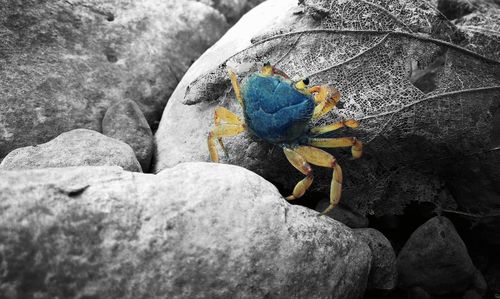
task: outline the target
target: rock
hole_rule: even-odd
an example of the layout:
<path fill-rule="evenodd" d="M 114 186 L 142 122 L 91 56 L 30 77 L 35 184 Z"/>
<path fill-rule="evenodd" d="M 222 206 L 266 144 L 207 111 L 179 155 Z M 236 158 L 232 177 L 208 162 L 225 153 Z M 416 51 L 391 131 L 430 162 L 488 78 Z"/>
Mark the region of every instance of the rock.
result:
<path fill-rule="evenodd" d="M 483 273 L 488 287 L 493 293 L 498 294 L 499 299 L 500 297 L 500 259 L 497 254 L 493 253 L 488 261 L 488 263 L 487 267 Z"/>
<path fill-rule="evenodd" d="M 469 290 L 465 292 L 463 296 L 463 299 L 483 299 L 483 297 L 479 294 L 478 294 L 476 290 Z"/>
<path fill-rule="evenodd" d="M 411 202 L 436 202 L 444 184 L 441 175 L 457 162 L 479 156 L 480 160 L 495 146 L 490 137 L 493 124 L 492 112 L 500 105 L 493 100 L 500 94 L 499 60 L 492 56 L 483 57 L 485 45 L 470 44 L 462 48 L 463 36 L 457 33 L 456 27 L 426 2 L 387 0 L 374 5 L 365 1 L 325 0 L 309 0 L 299 1 L 276 0 L 263 3 L 252 10 L 197 60 L 183 78 L 169 100 L 156 135 L 155 172 L 187 161 L 208 161 L 207 134 L 214 124 L 213 115 L 217 106 L 222 106 L 242 116 L 242 110 L 235 98 L 227 72 L 228 67 L 235 69 L 242 83 L 268 60 L 295 79 L 308 76 L 312 85 L 327 84 L 335 86 L 342 94 L 340 106 L 319 121 L 313 121 L 311 125 L 324 125 L 351 118 L 359 119 L 360 125 L 357 129 L 343 128 L 330 136 L 355 136 L 366 144 L 363 158 L 351 162 L 349 149 L 331 149 L 343 170 L 342 206 L 359 215 L 400 215 Z M 224 140 L 228 154 L 226 158 L 219 149 L 222 162 L 242 166 L 255 172 L 279 187 L 283 195 L 288 195 L 303 176 L 288 163 L 279 146 L 264 142 L 247 132 Z M 332 172 L 315 169 L 315 180 L 310 190 L 328 197 Z M 425 84 L 417 83 L 421 72 L 425 74 Z M 462 170 L 449 173 L 450 177 L 464 174 Z M 474 102 L 466 95 L 474 91 Z M 457 99 L 467 107 L 457 106 Z"/>
<path fill-rule="evenodd" d="M 369 223 L 369 218 L 357 214 L 347 209 L 340 206 L 338 206 L 326 215 L 352 228 L 361 228 L 368 227 Z M 316 211 L 321 212 L 325 210 L 329 205 L 329 200 L 323 200 L 318 203 L 315 209 Z"/>
<path fill-rule="evenodd" d="M 479 0 L 473 2 L 476 6 L 476 10 L 472 13 L 454 21 L 455 24 L 462 37 L 462 45 L 494 60 L 500 60 L 500 35 L 498 27 L 500 23 L 500 1 L 496 4 L 486 1 Z M 497 139 L 493 142 L 498 142 L 499 135 L 498 134 L 500 128 L 497 120 L 495 128 L 492 129 L 491 139 Z M 492 110 L 496 117 L 499 110 Z"/>
<path fill-rule="evenodd" d="M 482 296 L 486 295 L 486 292 L 488 288 L 486 281 L 482 273 L 477 269 L 476 270 L 474 275 L 474 279 L 473 283 L 474 289 L 478 294 Z"/>
<path fill-rule="evenodd" d="M 202 2 L 215 8 L 221 12 L 226 18 L 229 24 L 233 24 L 245 13 L 263 1 L 264 0 L 199 0 Z"/>
<path fill-rule="evenodd" d="M 411 288 L 408 293 L 408 299 L 431 299 L 431 296 L 423 289 L 419 287 L 413 287 L 415 288 Z"/>
<path fill-rule="evenodd" d="M 153 141 L 153 134 L 145 118 L 137 104 L 131 100 L 125 100 L 119 102 L 108 108 L 102 122 L 102 128 L 103 134 L 126 143 L 131 146 L 144 172 L 148 171 L 150 167 L 154 144 Z"/>
<path fill-rule="evenodd" d="M 397 278 L 396 255 L 389 240 L 380 232 L 377 229 L 370 228 L 353 229 L 356 236 L 370 247 L 372 254 L 372 260 L 370 274 L 367 289 L 379 289 L 392 290 L 397 284 Z"/>
<path fill-rule="evenodd" d="M 0 91 L 0 159 L 14 148 L 46 142 L 63 132 L 80 127 L 101 131 L 101 121 L 108 107 L 123 99 L 133 99 L 140 107 L 152 128 L 156 128 L 166 102 L 179 80 L 192 62 L 222 35 L 228 28 L 225 18 L 217 10 L 200 2 L 184 0 L 149 0 L 145 1 L 121 0 L 29 1 L 14 0 L 2 2 L 0 10 L 0 30 L 2 38 L 0 49 L 0 81 L 2 85 Z"/>
<path fill-rule="evenodd" d="M 468 254 L 467 249 L 461 238 L 457 233 L 451 221 L 444 217 L 434 217 L 429 220 L 418 228 L 410 237 L 398 255 L 397 261 L 400 287 L 407 289 L 416 286 L 421 287 L 431 294 L 443 294 L 451 292 L 459 292 L 467 289 L 474 279 L 474 274 L 476 270 Z"/>
<path fill-rule="evenodd" d="M 471 1 L 463 0 L 439 0 L 437 7 L 449 20 L 453 20 L 459 18 L 468 14 L 475 10 L 473 3 Z"/>
<path fill-rule="evenodd" d="M 50 141 L 46 143 L 34 146 L 30 146 L 17 149 L 9 153 L 5 158 L 0 165 L 0 169 L 6 170 L 17 169 L 49 168 L 54 167 L 83 166 L 95 166 L 114 165 L 119 166 L 126 170 L 140 172 L 142 171 L 140 166 L 131 147 L 121 141 L 105 136 L 100 133 L 91 130 L 83 129 L 77 129 L 62 134 Z"/>
<path fill-rule="evenodd" d="M 19 298 L 75 298 L 305 298 L 361 298 L 366 285 L 372 256 L 367 245 L 357 239 L 349 228 L 327 217 L 318 217 L 316 212 L 299 206 L 291 206 L 280 195 L 274 186 L 257 175 L 240 167 L 208 163 L 186 163 L 164 171 L 156 175 L 126 172 L 116 167 L 86 167 L 15 171 L 0 171 L 0 233 L 3 276 L 0 280 L 0 297 L 5 298 L 6 294 Z"/>
<path fill-rule="evenodd" d="M 464 217 L 474 224 L 474 234 L 482 243 L 497 247 L 500 247 L 500 187 L 500 152 L 492 152 L 486 157 L 482 156 L 472 157 L 466 160 L 450 166 L 449 171 L 456 174 L 459 169 L 469 169 L 465 173 L 463 170 L 461 175 L 454 175 L 447 178 L 446 183 L 458 206 L 457 210 L 460 212 L 465 212 L 471 217 Z"/>

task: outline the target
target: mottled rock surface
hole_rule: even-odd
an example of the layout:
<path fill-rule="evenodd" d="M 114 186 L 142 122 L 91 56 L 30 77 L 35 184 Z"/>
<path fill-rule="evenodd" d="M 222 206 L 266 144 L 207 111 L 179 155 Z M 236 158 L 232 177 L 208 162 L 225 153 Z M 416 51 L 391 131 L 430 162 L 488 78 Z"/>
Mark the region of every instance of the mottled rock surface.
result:
<path fill-rule="evenodd" d="M 466 290 L 473 281 L 476 270 L 468 254 L 467 249 L 461 238 L 457 233 L 451 221 L 444 217 L 433 217 L 417 229 L 410 237 L 398 255 L 397 262 L 399 277 L 399 285 L 404 288 L 421 287 L 431 294 L 443 294 L 452 292 L 457 293 Z"/>
<path fill-rule="evenodd" d="M 327 214 L 327 216 L 332 218 L 352 228 L 364 228 L 369 226 L 369 219 L 361 215 L 355 213 L 341 206 L 337 206 L 337 207 Z M 325 199 L 320 201 L 315 208 L 316 211 L 321 212 L 325 210 L 329 205 L 329 200 Z"/>
<path fill-rule="evenodd" d="M 215 8 L 221 12 L 226 18 L 229 24 L 234 24 L 243 14 L 263 1 L 264 0 L 197 0 L 207 4 Z"/>
<path fill-rule="evenodd" d="M 115 167 L 86 167 L 0 172 L 0 223 L 1 255 L 0 298 L 27 298 L 35 295 L 41 298 L 271 298 L 361 298 L 366 285 L 371 261 L 371 251 L 366 244 L 358 240 L 347 226 L 326 217 L 317 217 L 317 212 L 298 206 L 291 206 L 282 198 L 274 186 L 252 172 L 235 166 L 201 163 L 186 163 L 164 171 L 156 175 L 127 172 Z"/>
<path fill-rule="evenodd" d="M 380 289 L 391 290 L 397 286 L 397 278 L 396 255 L 389 240 L 380 232 L 377 229 L 370 228 L 353 229 L 355 235 L 369 246 L 372 252 L 372 264 L 367 289 Z"/>
<path fill-rule="evenodd" d="M 103 134 L 126 143 L 131 146 L 144 172 L 148 172 L 151 162 L 154 146 L 153 134 L 143 114 L 137 104 L 131 100 L 126 100 L 116 103 L 107 110 L 102 123 L 102 128 Z"/>
<path fill-rule="evenodd" d="M 38 145 L 19 148 L 9 153 L 5 158 L 0 165 L 1 170 L 21 169 L 48 168 L 55 167 L 82 166 L 119 166 L 126 170 L 139 172 L 143 171 L 131 147 L 123 142 L 106 136 L 98 132 L 85 129 L 77 129 L 62 134 L 50 141 L 46 143 Z"/>
<path fill-rule="evenodd" d="M 51 0 L 1 0 L 0 5 L 0 34 L 2 41 L 0 47 L 0 159 L 13 149 L 18 147 L 46 142 L 61 133 L 76 128 L 86 128 L 100 131 L 103 116 L 109 106 L 123 99 L 132 99 L 137 102 L 152 128 L 156 127 L 168 98 L 189 65 L 222 35 L 227 30 L 228 25 L 223 15 L 214 8 L 200 2 L 183 0 L 146 0 L 142 1 L 126 0 L 77 0 L 73 1 Z"/>

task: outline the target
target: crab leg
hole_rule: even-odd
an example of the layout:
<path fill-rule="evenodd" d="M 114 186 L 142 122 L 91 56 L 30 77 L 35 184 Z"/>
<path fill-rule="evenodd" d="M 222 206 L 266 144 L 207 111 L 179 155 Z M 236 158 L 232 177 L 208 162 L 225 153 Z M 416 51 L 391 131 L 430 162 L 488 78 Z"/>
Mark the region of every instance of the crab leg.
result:
<path fill-rule="evenodd" d="M 214 115 L 214 122 L 216 127 L 223 123 L 239 125 L 244 123 L 238 116 L 229 110 L 223 107 L 220 106 L 216 108 Z M 222 138 L 218 138 L 218 141 L 220 145 L 226 156 L 228 155 L 227 151 L 222 141 Z"/>
<path fill-rule="evenodd" d="M 352 120 L 347 120 L 320 127 L 313 127 L 310 131 L 311 133 L 316 134 L 321 134 L 336 130 L 343 127 L 356 128 L 359 126 L 359 122 L 355 120 L 351 119 Z"/>
<path fill-rule="evenodd" d="M 219 161 L 215 140 L 217 140 L 226 154 L 227 154 L 226 150 L 222 142 L 222 137 L 228 137 L 237 135 L 246 130 L 246 126 L 242 120 L 236 115 L 230 111 L 225 108 L 221 107 L 217 107 L 215 111 L 214 116 L 215 127 L 209 132 L 207 141 L 210 155 L 212 161 L 217 162 Z"/>
<path fill-rule="evenodd" d="M 351 151 L 353 158 L 357 159 L 361 157 L 362 153 L 362 146 L 363 148 L 362 142 L 358 140 L 354 137 L 344 137 L 340 138 L 309 138 L 307 143 L 313 146 L 325 148 L 330 148 L 347 147 L 351 146 Z"/>
<path fill-rule="evenodd" d="M 283 148 L 285 155 L 291 164 L 302 173 L 307 176 L 297 183 L 293 191 L 292 195 L 285 198 L 288 200 L 293 200 L 301 197 L 311 185 L 313 181 L 313 175 L 311 166 L 307 163 L 303 156 L 299 154 L 292 149 L 288 148 Z"/>
<path fill-rule="evenodd" d="M 324 215 L 333 209 L 337 205 L 339 201 L 341 196 L 342 184 L 342 169 L 338 164 L 334 156 L 320 149 L 310 146 L 300 146 L 293 149 L 296 153 L 304 157 L 306 161 L 312 164 L 323 167 L 332 168 L 333 170 L 330 192 L 330 205 L 319 215 Z"/>
<path fill-rule="evenodd" d="M 235 72 L 231 69 L 229 67 L 228 71 L 232 85 L 233 88 L 237 99 L 241 106 L 242 108 L 244 105 L 244 103 L 243 98 L 241 94 L 241 90 L 239 85 L 237 76 Z"/>

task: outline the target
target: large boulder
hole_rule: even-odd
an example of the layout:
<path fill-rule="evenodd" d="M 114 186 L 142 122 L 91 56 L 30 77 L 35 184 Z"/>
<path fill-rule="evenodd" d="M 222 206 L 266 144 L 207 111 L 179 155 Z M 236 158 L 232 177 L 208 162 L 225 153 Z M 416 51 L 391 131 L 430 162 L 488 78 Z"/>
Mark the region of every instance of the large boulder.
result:
<path fill-rule="evenodd" d="M 85 129 L 77 129 L 62 134 L 50 141 L 46 143 L 38 145 L 19 148 L 9 153 L 0 164 L 0 169 L 6 170 L 19 169 L 49 168 L 54 167 L 83 166 L 119 166 L 126 170 L 142 172 L 142 170 L 133 150 L 130 146 L 121 141 L 105 136 L 98 132 Z"/>
<path fill-rule="evenodd" d="M 189 65 L 222 35 L 229 28 L 225 18 L 219 11 L 201 2 L 184 0 L 105 0 L 50 1 L 42 0 L 1 0 L 0 5 L 0 29 L 2 42 L 0 48 L 0 159 L 13 149 L 18 147 L 46 142 L 61 133 L 76 128 L 84 128 L 101 131 L 101 121 L 107 108 L 121 99 L 133 99 L 140 107 L 152 128 L 156 128 L 163 109 L 170 95 Z"/>
<path fill-rule="evenodd" d="M 351 162 L 349 149 L 336 149 L 331 151 L 337 158 L 344 172 L 343 206 L 357 214 L 381 216 L 402 213 L 411 201 L 440 203 L 436 200 L 443 189 L 443 181 L 463 174 L 465 169 L 455 170 L 452 165 L 478 157 L 499 166 L 491 156 L 499 155 L 492 135 L 495 125 L 494 114 L 500 103 L 494 99 L 500 97 L 499 54 L 490 48 L 500 49 L 500 41 L 493 39 L 487 44 L 470 42 L 459 29 L 427 2 L 390 0 L 379 1 L 375 4 L 367 1 L 317 0 L 294 1 L 290 0 L 271 0 L 255 8 L 242 18 L 224 37 L 193 64 L 170 98 L 155 136 L 157 144 L 155 171 L 188 161 L 207 161 L 209 157 L 206 142 L 208 132 L 213 125 L 213 114 L 216 106 L 223 106 L 240 115 L 243 111 L 235 99 L 227 72 L 228 66 L 237 71 L 241 82 L 268 61 L 287 73 L 294 79 L 309 77 L 311 84 L 326 84 L 337 87 L 342 95 L 339 107 L 311 125 L 322 125 L 353 118 L 361 121 L 357 129 L 345 128 L 324 137 L 355 136 L 365 143 L 364 157 Z M 224 139 L 229 157 L 221 154 L 222 162 L 240 165 L 254 171 L 281 188 L 286 196 L 303 176 L 290 165 L 278 146 L 265 143 L 248 132 L 234 137 Z M 311 189 L 327 199 L 332 172 L 320 170 Z M 498 184 L 500 176 L 488 178 Z"/>
<path fill-rule="evenodd" d="M 124 100 L 113 105 L 107 110 L 102 122 L 102 128 L 103 134 L 126 143 L 131 146 L 144 172 L 149 170 L 154 147 L 154 141 L 152 132 L 143 114 L 137 104 L 131 100 Z"/>
<path fill-rule="evenodd" d="M 465 290 L 474 282 L 476 270 L 468 254 L 466 246 L 456 231 L 451 221 L 444 217 L 433 217 L 417 229 L 410 237 L 398 255 L 397 262 L 399 277 L 399 285 L 403 288 L 408 289 L 416 287 L 420 287 L 431 294 L 444 294 L 453 292 L 458 293 Z"/>
<path fill-rule="evenodd" d="M 396 255 L 389 240 L 378 230 L 371 228 L 361 228 L 353 230 L 355 235 L 369 246 L 372 252 L 372 264 L 367 289 L 374 289 L 393 290 L 397 285 L 397 278 Z"/>
<path fill-rule="evenodd" d="M 303 207 L 289 205 L 280 195 L 274 186 L 257 175 L 241 167 L 203 163 L 186 163 L 164 171 L 156 175 L 127 172 L 115 167 L 84 167 L 0 172 L 0 255 L 1 259 L 0 298 L 289 298 L 360 298 L 366 288 L 371 259 L 370 248 L 354 236 L 351 230 L 342 224 Z"/>

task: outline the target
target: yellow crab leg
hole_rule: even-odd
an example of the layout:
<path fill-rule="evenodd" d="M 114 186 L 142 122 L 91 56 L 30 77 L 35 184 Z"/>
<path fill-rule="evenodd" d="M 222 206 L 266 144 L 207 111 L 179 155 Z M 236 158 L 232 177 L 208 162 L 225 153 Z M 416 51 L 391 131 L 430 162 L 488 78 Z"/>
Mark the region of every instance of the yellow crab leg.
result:
<path fill-rule="evenodd" d="M 319 215 L 323 215 L 329 212 L 337 205 L 340 200 L 342 187 L 342 180 L 343 180 L 341 167 L 338 164 L 334 156 L 320 149 L 310 146 L 300 146 L 293 149 L 296 153 L 304 157 L 306 161 L 312 164 L 333 169 L 332 179 L 331 183 L 330 194 L 330 205 Z"/>
<path fill-rule="evenodd" d="M 285 198 L 288 200 L 293 200 L 301 197 L 311 185 L 313 181 L 313 174 L 311 166 L 307 162 L 303 157 L 292 149 L 288 148 L 283 148 L 285 155 L 291 164 L 302 173 L 307 176 L 297 183 L 291 195 Z"/>
<path fill-rule="evenodd" d="M 310 132 L 314 134 L 321 134 L 336 130 L 343 127 L 356 128 L 359 126 L 359 122 L 355 120 L 351 119 L 352 120 L 348 120 L 339 122 L 324 126 L 311 128 Z"/>
<path fill-rule="evenodd" d="M 354 137 L 344 137 L 340 138 L 308 138 L 308 144 L 318 147 L 327 148 L 347 147 L 352 146 L 351 151 L 353 158 L 357 159 L 361 157 L 362 153 L 362 146 L 363 148 L 362 142 L 358 140 Z"/>
<path fill-rule="evenodd" d="M 233 88 L 237 99 L 241 106 L 242 108 L 244 105 L 244 103 L 243 98 L 241 94 L 241 90 L 239 85 L 237 76 L 235 72 L 230 68 L 229 67 L 228 71 L 232 85 Z"/>
<path fill-rule="evenodd" d="M 220 106 L 215 109 L 214 118 L 214 122 L 216 127 L 223 123 L 239 125 L 244 123 L 238 116 L 229 110 L 223 107 Z M 226 156 L 228 155 L 227 151 L 222 141 L 222 138 L 218 138 L 218 141 L 220 145 Z"/>
<path fill-rule="evenodd" d="M 220 106 L 215 109 L 214 118 L 215 125 L 218 125 L 222 123 L 235 124 L 241 124 L 243 123 L 241 119 L 235 114 L 229 110 L 223 107 Z"/>
<path fill-rule="evenodd" d="M 237 135 L 241 133 L 246 129 L 244 124 L 219 124 L 209 132 L 207 141 L 211 160 L 215 162 L 219 162 L 219 159 L 215 143 L 215 140 L 224 137 L 228 137 Z"/>

